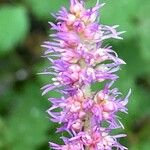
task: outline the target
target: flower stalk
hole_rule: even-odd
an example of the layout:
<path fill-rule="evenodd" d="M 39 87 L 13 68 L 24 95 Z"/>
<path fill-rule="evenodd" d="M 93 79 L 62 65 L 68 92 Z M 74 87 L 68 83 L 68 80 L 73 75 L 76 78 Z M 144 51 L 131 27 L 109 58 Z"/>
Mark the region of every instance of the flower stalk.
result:
<path fill-rule="evenodd" d="M 52 104 L 52 106 L 47 111 L 50 116 L 51 121 L 61 123 L 61 127 L 57 129 L 57 132 L 62 132 L 67 131 L 70 136 L 68 137 L 62 137 L 64 144 L 60 145 L 50 142 L 51 148 L 55 150 L 111 150 L 115 148 L 122 150 L 128 149 L 118 142 L 118 138 L 125 137 L 124 134 L 113 135 L 111 131 L 123 127 L 117 115 L 118 112 L 122 112 L 127 113 L 127 109 L 126 106 L 128 102 L 128 98 L 131 92 L 130 90 L 125 98 L 119 96 L 122 95 L 117 88 L 112 88 L 114 82 L 119 78 L 116 73 L 125 62 L 121 59 L 118 56 L 111 46 L 106 46 L 102 43 L 107 39 L 113 38 L 116 39 L 123 39 L 120 35 L 124 32 L 117 32 L 117 25 L 109 26 L 99 23 L 99 10 L 105 4 L 99 4 L 99 2 L 92 8 L 85 8 L 85 1 L 74 0 L 70 0 L 70 9 L 68 10 L 64 7 L 54 16 L 57 20 L 56 24 L 50 22 L 51 29 L 55 31 L 55 34 L 49 35 L 52 37 L 52 41 L 46 41 L 42 46 L 46 48 L 45 55 L 50 62 L 50 66 L 42 73 L 53 76 L 52 78 L 53 84 L 48 84 L 42 88 L 43 92 L 43 95 L 53 90 L 62 94 L 62 96 L 58 98 L 49 98 Z M 97 91 L 92 90 L 91 86 L 98 82 L 100 86 L 103 82 L 105 83 L 104 87 Z M 56 111 L 59 107 L 60 111 Z"/>

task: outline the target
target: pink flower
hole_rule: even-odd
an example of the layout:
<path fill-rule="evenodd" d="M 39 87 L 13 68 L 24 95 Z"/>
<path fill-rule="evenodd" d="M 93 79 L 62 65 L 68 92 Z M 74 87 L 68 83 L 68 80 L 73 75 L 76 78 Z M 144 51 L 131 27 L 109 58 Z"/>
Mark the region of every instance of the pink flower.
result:
<path fill-rule="evenodd" d="M 62 145 L 55 144 L 50 142 L 51 148 L 57 150 L 111 150 L 114 148 L 122 150 L 128 149 L 118 142 L 117 139 L 125 136 L 124 134 L 112 135 L 111 130 L 123 127 L 117 115 L 118 112 L 122 112 L 127 113 L 127 109 L 126 107 L 131 90 L 124 99 L 117 88 L 112 88 L 113 83 L 119 78 L 115 73 L 120 69 L 120 65 L 125 64 L 124 60 L 121 60 L 111 46 L 104 46 L 103 41 L 110 38 L 119 39 L 123 39 L 119 36 L 124 32 L 116 32 L 117 25 L 113 26 L 102 25 L 98 23 L 99 11 L 104 4 L 100 4 L 97 2 L 93 8 L 87 9 L 84 4 L 83 0 L 70 0 L 71 5 L 69 10 L 63 7 L 55 16 L 57 23 L 55 24 L 50 22 L 51 29 L 56 31 L 51 36 L 54 40 L 45 42 L 42 46 L 47 49 L 44 54 L 48 58 L 50 65 L 42 74 L 50 75 L 53 83 L 48 84 L 42 88 L 43 92 L 43 95 L 53 90 L 54 90 L 62 95 L 58 98 L 48 98 L 52 105 L 47 111 L 50 116 L 51 121 L 61 124 L 61 127 L 57 129 L 57 132 L 67 131 L 70 136 L 68 137 L 62 137 L 64 144 Z M 103 81 L 107 81 L 105 85 L 100 91 L 92 91 L 91 88 L 92 84 L 98 82 L 100 85 Z"/>

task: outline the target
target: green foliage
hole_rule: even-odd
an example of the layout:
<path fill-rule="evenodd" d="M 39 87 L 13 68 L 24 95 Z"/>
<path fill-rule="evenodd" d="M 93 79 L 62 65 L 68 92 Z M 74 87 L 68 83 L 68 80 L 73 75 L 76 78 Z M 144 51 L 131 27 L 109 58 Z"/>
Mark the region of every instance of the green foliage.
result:
<path fill-rule="evenodd" d="M 51 125 L 46 118 L 46 114 L 45 111 L 48 107 L 49 104 L 46 102 L 44 102 L 44 100 L 41 96 L 40 92 L 39 91 L 38 84 L 30 84 L 30 83 L 24 87 L 19 93 L 17 93 L 12 97 L 8 94 L 7 98 L 9 99 L 13 102 L 13 106 L 11 110 L 10 111 L 10 115 L 9 119 L 4 122 L 7 124 L 7 132 L 2 130 L 3 132 L 2 133 L 7 137 L 6 144 L 9 150 L 24 150 L 29 149 L 27 150 L 32 150 L 36 149 L 46 141 L 48 142 L 48 138 L 47 134 L 48 126 L 52 126 Z M 0 119 L 0 129 L 4 128 L 3 122 Z M 1 143 L 1 139 L 0 140 L 0 146 L 5 143 Z M 4 138 L 2 135 L 1 138 Z M 8 146 L 11 145 L 11 147 Z"/>
<path fill-rule="evenodd" d="M 149 31 L 150 23 L 150 17 L 149 13 L 150 7 L 150 2 L 147 0 L 146 0 L 140 8 L 139 13 L 138 11 L 138 16 L 140 23 L 138 27 L 140 35 L 141 40 L 140 42 L 141 50 L 142 48 L 141 53 L 142 57 L 148 62 L 150 62 L 150 41 L 149 43 L 150 35 L 150 29 Z"/>
<path fill-rule="evenodd" d="M 46 19 L 50 18 L 51 14 L 49 13 L 53 13 L 58 11 L 61 6 L 66 6 L 68 1 L 66 0 L 24 0 L 31 9 L 32 12 L 38 19 L 43 20 L 48 20 Z"/>
<path fill-rule="evenodd" d="M 17 6 L 4 5 L 0 6 L 0 55 L 7 54 L 16 46 L 21 42 L 23 42 L 23 41 L 27 35 L 29 28 L 29 22 L 26 10 L 23 6 Z"/>

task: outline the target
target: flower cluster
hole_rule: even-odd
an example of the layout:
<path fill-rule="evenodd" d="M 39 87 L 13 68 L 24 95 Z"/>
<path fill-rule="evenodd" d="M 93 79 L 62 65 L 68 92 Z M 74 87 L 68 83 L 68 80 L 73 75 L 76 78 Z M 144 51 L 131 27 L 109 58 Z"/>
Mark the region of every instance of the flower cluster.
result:
<path fill-rule="evenodd" d="M 74 0 L 70 0 L 70 11 L 63 7 L 54 17 L 57 19 L 57 24 L 50 22 L 51 29 L 55 30 L 55 34 L 49 35 L 54 39 L 51 41 L 46 41 L 42 46 L 46 48 L 45 55 L 50 62 L 50 66 L 42 73 L 53 76 L 52 78 L 53 84 L 48 84 L 42 88 L 43 92 L 43 95 L 52 90 L 55 90 L 63 95 L 59 98 L 49 98 L 52 104 L 52 105 L 47 112 L 51 117 L 50 119 L 54 122 L 60 123 L 62 126 L 56 130 L 59 132 L 67 131 L 71 137 L 60 137 L 64 140 L 64 145 L 58 145 L 50 142 L 51 148 L 57 150 L 111 150 L 114 148 L 122 150 L 127 149 L 118 142 L 117 139 L 125 136 L 124 134 L 112 135 L 112 130 L 123 127 L 122 123 L 119 121 L 119 117 L 117 116 L 117 112 L 122 112 L 127 113 L 126 105 L 128 102 L 128 98 L 130 94 L 130 90 L 125 98 L 120 98 L 121 94 L 117 88 L 112 88 L 113 83 L 118 77 L 115 73 L 120 69 L 120 65 L 125 64 L 125 62 L 119 58 L 115 51 L 113 51 L 111 46 L 103 46 L 103 41 L 110 38 L 121 39 L 120 35 L 124 32 L 117 32 L 116 29 L 119 26 L 110 26 L 99 24 L 99 9 L 105 4 L 100 4 L 97 2 L 93 8 L 86 9 L 84 1 Z M 97 82 L 100 84 L 105 81 L 107 81 L 104 87 L 99 91 L 91 91 L 91 85 Z"/>

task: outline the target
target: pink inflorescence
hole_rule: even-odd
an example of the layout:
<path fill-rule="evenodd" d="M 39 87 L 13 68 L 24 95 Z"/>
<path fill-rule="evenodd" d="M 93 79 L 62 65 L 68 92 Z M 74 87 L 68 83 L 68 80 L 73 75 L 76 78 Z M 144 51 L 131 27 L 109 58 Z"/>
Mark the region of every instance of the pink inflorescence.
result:
<path fill-rule="evenodd" d="M 120 97 L 121 94 L 117 88 L 112 88 L 113 83 L 118 79 L 116 72 L 120 69 L 120 65 L 125 64 L 124 60 L 121 60 L 111 46 L 103 46 L 103 41 L 110 38 L 119 39 L 123 39 L 119 36 L 124 32 L 117 32 L 116 29 L 119 25 L 111 26 L 103 25 L 98 23 L 99 15 L 99 10 L 105 4 L 96 3 L 95 7 L 87 9 L 85 7 L 85 3 L 80 0 L 70 0 L 71 5 L 69 10 L 63 7 L 56 15 L 54 15 L 57 20 L 57 24 L 50 22 L 51 29 L 55 30 L 55 34 L 50 34 L 53 40 L 44 42 L 42 46 L 46 48 L 45 55 L 50 62 L 50 66 L 42 73 L 52 76 L 53 84 L 48 84 L 42 88 L 43 92 L 43 95 L 52 90 L 54 90 L 62 94 L 62 96 L 58 98 L 49 98 L 52 104 L 52 106 L 47 111 L 50 116 L 52 121 L 61 124 L 61 127 L 57 129 L 57 132 L 62 132 L 67 131 L 71 137 L 62 137 L 64 144 L 60 145 L 50 142 L 51 148 L 55 150 L 108 150 L 117 149 L 123 150 L 128 149 L 119 143 L 117 139 L 126 136 L 123 134 L 112 135 L 112 131 L 119 128 L 124 128 L 118 117 L 116 112 L 122 112 L 127 113 L 127 109 L 126 106 L 128 102 L 128 98 L 131 92 L 130 91 L 124 99 Z M 105 83 L 104 87 L 99 91 L 91 91 L 91 85 L 97 81 L 100 85 L 103 81 Z"/>

